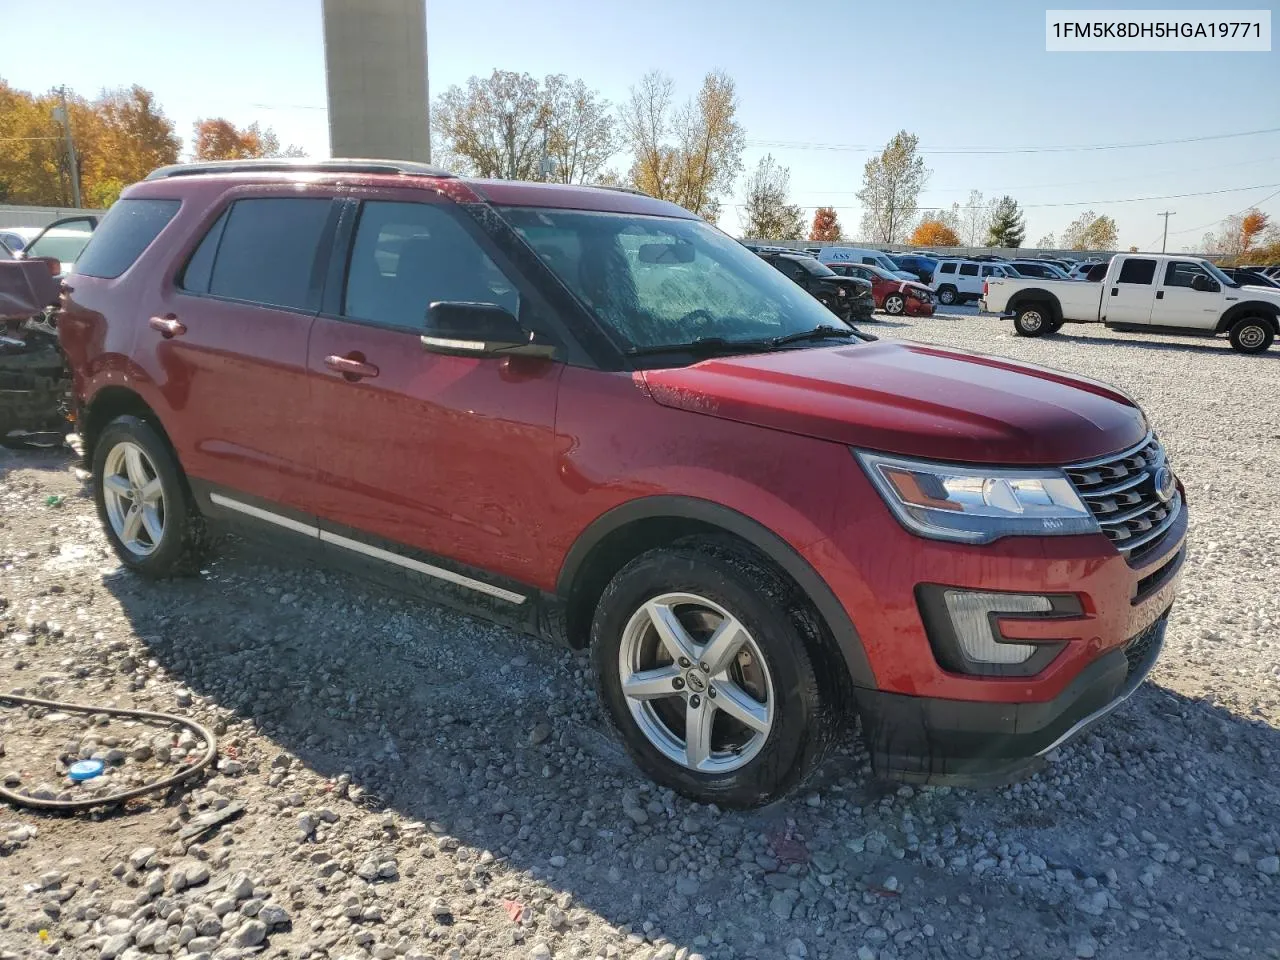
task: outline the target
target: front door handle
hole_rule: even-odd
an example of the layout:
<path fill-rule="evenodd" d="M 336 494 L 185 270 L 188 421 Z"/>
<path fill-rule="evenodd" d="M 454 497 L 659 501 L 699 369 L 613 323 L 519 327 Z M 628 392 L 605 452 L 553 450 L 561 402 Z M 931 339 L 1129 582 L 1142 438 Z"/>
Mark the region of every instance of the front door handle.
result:
<path fill-rule="evenodd" d="M 1164 296 L 1164 290 L 1158 290 L 1155 295 L 1157 300 L 1162 300 Z"/>
<path fill-rule="evenodd" d="M 330 355 L 325 358 L 325 365 L 330 369 L 342 375 L 348 380 L 353 382 L 363 378 L 373 378 L 379 375 L 378 367 L 365 361 L 361 355 L 345 356 Z"/>
<path fill-rule="evenodd" d="M 149 325 L 167 339 L 183 335 L 187 330 L 186 326 L 172 314 L 162 316 L 153 316 L 149 318 Z"/>
<path fill-rule="evenodd" d="M 1118 295 L 1118 287 L 1113 287 L 1111 291 L 1111 296 L 1114 297 Z"/>

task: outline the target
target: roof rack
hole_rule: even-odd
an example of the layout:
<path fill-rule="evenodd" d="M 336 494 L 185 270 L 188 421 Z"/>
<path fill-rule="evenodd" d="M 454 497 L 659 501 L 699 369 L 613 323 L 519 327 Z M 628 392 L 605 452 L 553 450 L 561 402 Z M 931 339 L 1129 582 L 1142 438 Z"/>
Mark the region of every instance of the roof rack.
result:
<path fill-rule="evenodd" d="M 650 196 L 640 189 L 623 185 L 597 184 L 589 184 L 594 188 L 626 193 L 641 196 Z"/>
<path fill-rule="evenodd" d="M 248 173 L 263 172 L 396 174 L 410 176 L 450 177 L 455 176 L 444 169 L 413 161 L 375 159 L 336 159 L 320 160 L 285 158 L 206 161 L 170 165 L 158 168 L 147 175 L 146 180 L 154 180 L 185 176 L 218 173 Z"/>

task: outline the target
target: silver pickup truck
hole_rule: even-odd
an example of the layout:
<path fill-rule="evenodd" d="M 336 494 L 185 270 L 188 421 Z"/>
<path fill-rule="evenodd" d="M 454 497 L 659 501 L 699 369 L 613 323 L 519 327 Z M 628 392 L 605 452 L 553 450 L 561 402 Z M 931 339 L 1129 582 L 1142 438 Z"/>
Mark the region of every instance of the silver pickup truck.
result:
<path fill-rule="evenodd" d="M 1066 323 L 1103 323 L 1110 329 L 1157 334 L 1217 336 L 1227 334 L 1234 349 L 1247 354 L 1267 351 L 1280 329 L 1280 289 L 1238 285 L 1207 260 L 1185 256 L 1138 254 L 1115 255 L 1101 283 L 1036 279 L 990 278 L 984 285 L 981 311 L 1012 317 L 1017 334 L 1033 337 L 1056 332 Z"/>

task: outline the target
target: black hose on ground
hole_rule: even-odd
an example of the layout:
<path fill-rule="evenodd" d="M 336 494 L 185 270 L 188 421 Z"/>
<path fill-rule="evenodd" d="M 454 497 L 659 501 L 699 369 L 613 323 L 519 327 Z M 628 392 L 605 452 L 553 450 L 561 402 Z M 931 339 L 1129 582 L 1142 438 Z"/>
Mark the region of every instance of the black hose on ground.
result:
<path fill-rule="evenodd" d="M 13 805 L 48 811 L 72 812 L 116 804 L 151 793 L 161 791 L 191 778 L 208 766 L 217 757 L 217 740 L 209 730 L 192 720 L 165 713 L 126 708 L 94 706 L 0 693 L 0 702 L 42 707 L 61 711 L 126 717 L 180 725 L 190 730 L 207 745 L 205 751 L 198 761 L 159 781 L 111 794 L 76 800 L 55 800 L 30 797 L 0 786 L 0 799 Z"/>

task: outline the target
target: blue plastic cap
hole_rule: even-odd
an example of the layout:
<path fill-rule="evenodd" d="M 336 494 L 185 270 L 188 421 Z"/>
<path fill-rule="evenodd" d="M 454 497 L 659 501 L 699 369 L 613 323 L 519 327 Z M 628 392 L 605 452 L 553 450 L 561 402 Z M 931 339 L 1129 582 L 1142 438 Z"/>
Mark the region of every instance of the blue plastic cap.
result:
<path fill-rule="evenodd" d="M 82 782 L 96 777 L 102 774 L 105 768 L 104 763 L 100 760 L 90 760 L 77 761 L 69 769 L 69 776 L 75 782 Z"/>

